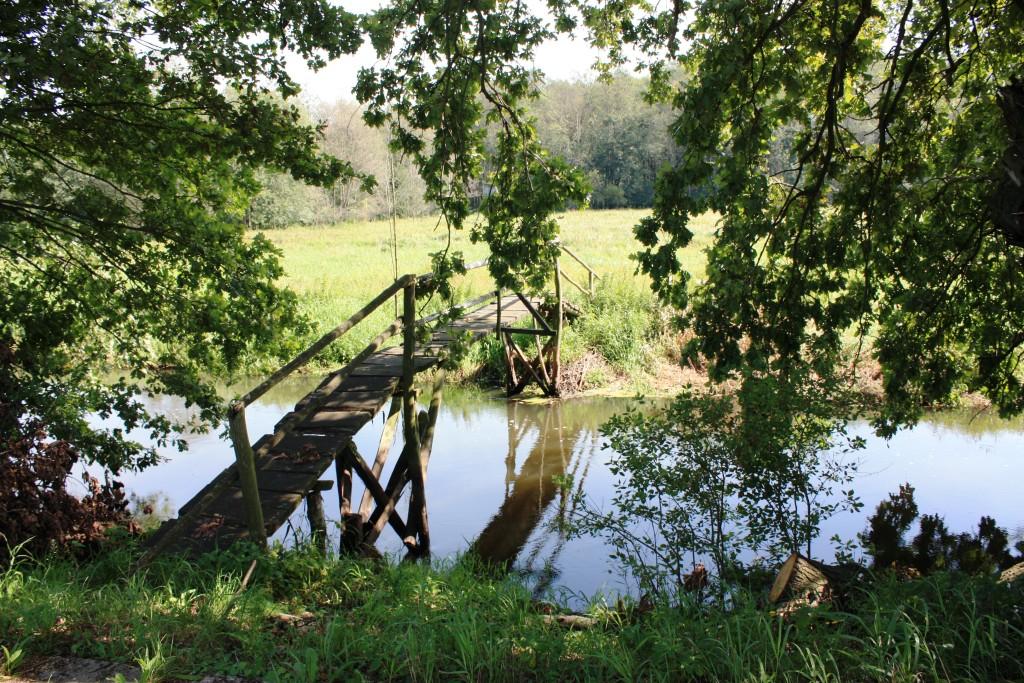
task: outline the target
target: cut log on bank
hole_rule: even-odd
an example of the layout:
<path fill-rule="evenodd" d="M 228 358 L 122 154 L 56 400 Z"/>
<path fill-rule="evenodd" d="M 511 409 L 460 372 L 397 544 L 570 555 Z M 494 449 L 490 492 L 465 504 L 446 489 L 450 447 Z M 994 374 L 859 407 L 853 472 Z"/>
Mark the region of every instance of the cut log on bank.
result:
<path fill-rule="evenodd" d="M 1012 583 L 1024 576 L 1024 562 L 1020 562 L 1005 570 L 1001 573 L 998 581 L 1001 583 Z"/>
<path fill-rule="evenodd" d="M 782 566 L 769 593 L 769 602 L 778 605 L 780 613 L 786 613 L 803 606 L 813 606 L 842 600 L 861 575 L 862 569 L 856 565 L 827 565 L 793 552 Z"/>
<path fill-rule="evenodd" d="M 546 624 L 559 626 L 571 630 L 587 630 L 598 626 L 600 622 L 596 618 L 584 615 L 576 614 L 560 614 L 556 615 L 544 615 L 542 618 Z"/>

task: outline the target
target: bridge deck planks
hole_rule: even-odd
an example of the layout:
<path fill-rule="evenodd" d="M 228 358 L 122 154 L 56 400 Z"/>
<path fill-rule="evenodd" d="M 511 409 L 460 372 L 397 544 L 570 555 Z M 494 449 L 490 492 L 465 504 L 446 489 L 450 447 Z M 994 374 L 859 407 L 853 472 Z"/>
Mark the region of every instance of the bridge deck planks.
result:
<path fill-rule="evenodd" d="M 351 440 L 390 400 L 402 374 L 402 349 L 397 346 L 379 351 L 366 358 L 326 399 L 320 409 L 256 460 L 257 479 L 268 538 L 284 525 L 319 478 L 333 463 L 335 457 Z M 182 506 L 180 514 L 187 512 L 207 493 L 219 487 L 219 493 L 188 526 L 168 550 L 181 553 L 199 553 L 228 545 L 247 536 L 241 490 L 238 486 L 235 466 L 231 465 Z M 434 332 L 428 342 L 418 345 L 414 355 L 416 372 L 421 372 L 437 365 L 443 352 L 458 338 L 473 342 L 494 331 L 498 320 L 497 304 L 493 301 L 454 320 L 444 329 Z M 502 298 L 501 320 L 503 324 L 513 324 L 529 315 L 529 310 L 514 294 Z M 300 400 L 293 411 L 283 417 L 278 426 L 307 404 L 331 378 L 330 374 L 319 386 Z M 267 434 L 252 444 L 257 452 L 271 440 Z M 171 519 L 151 539 L 152 543 L 177 522 Z M 531 301 L 535 307 L 540 301 Z"/>

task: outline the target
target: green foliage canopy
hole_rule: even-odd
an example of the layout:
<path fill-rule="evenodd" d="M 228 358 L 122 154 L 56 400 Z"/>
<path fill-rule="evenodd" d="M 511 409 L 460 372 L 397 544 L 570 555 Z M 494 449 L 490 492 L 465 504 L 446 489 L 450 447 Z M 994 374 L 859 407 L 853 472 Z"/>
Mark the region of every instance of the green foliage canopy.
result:
<path fill-rule="evenodd" d="M 559 158 L 550 156 L 540 143 L 524 102 L 537 95 L 538 78 L 526 64 L 537 46 L 553 32 L 526 4 L 515 2 L 431 2 L 423 0 L 395 0 L 365 18 L 364 24 L 381 64 L 361 71 L 355 93 L 366 108 L 365 120 L 373 126 L 389 125 L 394 147 L 412 158 L 426 184 L 426 198 L 440 209 L 451 230 L 467 227 L 474 201 L 469 190 L 486 171 L 492 188 L 479 207 L 480 220 L 472 222 L 472 239 L 486 241 L 491 249 L 490 271 L 501 286 L 518 289 L 543 287 L 557 255 L 557 224 L 551 215 L 569 201 L 583 202 L 587 191 L 583 174 Z M 488 145 L 486 124 L 497 125 L 496 139 Z M 443 261 L 456 255 L 445 254 L 437 262 L 439 270 L 451 269 Z"/>
<path fill-rule="evenodd" d="M 582 30 L 608 53 L 608 67 L 622 64 L 631 44 L 652 72 L 651 98 L 668 98 L 679 113 L 669 130 L 681 147 L 678 161 L 657 180 L 653 216 L 637 227 L 641 264 L 664 299 L 686 310 L 697 335 L 694 349 L 713 359 L 715 376 L 782 369 L 808 357 L 820 371 L 836 365 L 849 330 L 870 341 L 885 372 L 888 424 L 913 419 L 921 405 L 969 386 L 984 390 L 1006 413 L 1024 409 L 1018 366 L 1024 344 L 1021 250 L 996 228 L 990 209 L 1009 139 L 997 101 L 998 89 L 1021 75 L 1022 3 L 891 0 L 706 0 L 655 11 L 635 0 L 600 3 L 553 0 L 549 23 L 521 3 L 396 0 L 361 18 L 321 0 L 284 0 L 271 4 L 240 2 L 24 2 L 0 8 L 0 203 L 0 380 L 5 434 L 22 416 L 33 415 L 114 468 L 138 463 L 139 450 L 88 429 L 81 415 L 93 410 L 168 434 L 167 421 L 145 415 L 134 398 L 142 381 L 153 391 L 183 394 L 213 420 L 215 397 L 199 372 L 233 365 L 250 347 L 272 345 L 276 328 L 296 324 L 291 297 L 272 285 L 280 269 L 269 243 L 243 239 L 240 221 L 261 167 L 323 186 L 358 176 L 349 164 L 315 152 L 317 133 L 288 102 L 299 91 L 285 71 L 284 50 L 294 52 L 315 68 L 369 40 L 380 61 L 359 75 L 357 90 L 368 124 L 389 127 L 393 148 L 411 158 L 424 179 L 427 200 L 440 208 L 452 229 L 467 226 L 492 248 L 492 272 L 504 287 L 540 286 L 555 256 L 553 211 L 587 196 L 583 173 L 544 151 L 526 106 L 539 84 L 528 64 L 537 45 L 555 32 Z M 689 219 L 711 209 L 723 216 L 719 235 L 709 255 L 708 278 L 691 295 L 675 254 L 690 241 Z M 109 388 L 94 373 L 110 359 L 132 369 L 132 377 Z M 472 188 L 485 175 L 493 188 L 471 220 Z M 668 79 L 680 61 L 689 78 L 673 90 Z M 791 148 L 788 169 L 772 144 L 776 138 Z M 441 272 L 456 270 L 452 254 L 435 261 Z"/>
<path fill-rule="evenodd" d="M 724 387 L 697 389 L 685 387 L 665 408 L 648 415 L 638 409 L 614 417 L 600 430 L 612 449 L 608 465 L 617 480 L 607 513 L 596 509 L 580 491 L 572 532 L 602 535 L 641 590 L 681 599 L 690 573 L 698 562 L 708 562 L 723 599 L 729 585 L 741 578 L 752 553 L 776 563 L 792 552 L 811 554 L 811 546 L 825 520 L 842 511 L 857 510 L 861 507 L 852 490 L 842 488 L 852 481 L 857 465 L 848 455 L 863 446 L 863 440 L 847 434 L 845 421 L 838 417 L 831 390 L 804 376 L 793 382 L 751 382 L 737 394 Z"/>
<path fill-rule="evenodd" d="M 880 428 L 914 420 L 924 405 L 951 397 L 964 388 L 981 390 L 1006 414 L 1024 410 L 1020 365 L 1024 352 L 1024 251 L 994 220 L 992 205 L 1005 185 L 1001 163 L 1012 141 L 999 102 L 1001 90 L 1023 76 L 1024 3 L 893 0 L 708 0 L 674 3 L 674 13 L 624 22 L 637 45 L 653 44 L 686 16 L 688 24 L 680 29 L 683 66 L 694 76 L 672 95 L 679 113 L 671 132 L 683 148 L 683 159 L 658 180 L 653 216 L 635 229 L 644 248 L 638 258 L 663 298 L 684 309 L 696 335 L 692 349 L 712 359 L 716 377 L 779 371 L 808 358 L 821 372 L 841 364 L 844 345 L 867 342 L 882 367 L 887 401 Z M 721 214 L 721 224 L 709 257 L 706 280 L 689 293 L 689 279 L 671 277 L 680 270 L 676 251 L 690 242 L 689 220 L 709 210 Z M 790 138 L 788 167 L 769 172 L 769 149 L 777 136 Z"/>
<path fill-rule="evenodd" d="M 154 455 L 123 439 L 120 431 L 94 431 L 85 423 L 85 413 L 118 414 L 128 427 L 146 427 L 163 440 L 171 432 L 167 418 L 147 415 L 137 400 L 140 389 L 184 395 L 208 421 L 215 417 L 216 395 L 200 374 L 212 368 L 232 366 L 249 347 L 270 345 L 278 327 L 295 324 L 292 296 L 272 284 L 281 271 L 273 248 L 263 239 L 244 240 L 238 215 L 255 189 L 255 169 L 267 166 L 312 183 L 327 184 L 354 174 L 349 165 L 316 152 L 317 129 L 300 123 L 298 112 L 284 101 L 299 90 L 286 74 L 282 50 L 291 49 L 314 67 L 359 47 L 356 17 L 321 0 L 267 4 L 243 2 L 39 2 L 27 0 L 0 8 L 0 280 L 0 437 L 7 440 L 27 417 L 40 418 L 53 437 L 71 440 L 86 457 L 115 469 L 146 464 Z M 107 387 L 96 370 L 111 361 L 131 370 L 131 376 Z"/>

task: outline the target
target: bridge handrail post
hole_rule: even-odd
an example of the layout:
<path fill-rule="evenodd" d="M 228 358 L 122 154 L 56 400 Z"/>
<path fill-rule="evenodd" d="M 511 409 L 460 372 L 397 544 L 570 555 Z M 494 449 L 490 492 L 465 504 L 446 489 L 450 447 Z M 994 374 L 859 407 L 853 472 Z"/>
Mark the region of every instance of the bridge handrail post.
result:
<path fill-rule="evenodd" d="M 552 377 L 554 393 L 556 397 L 559 393 L 559 387 L 561 375 L 561 356 L 560 351 L 563 328 L 563 319 L 564 315 L 563 310 L 562 273 L 560 268 L 559 259 L 556 254 L 554 266 L 554 282 L 556 302 L 556 316 L 554 334 L 554 361 L 552 371 Z"/>
<path fill-rule="evenodd" d="M 495 290 L 496 304 L 496 317 L 495 332 L 499 335 L 501 334 L 502 320 L 502 290 L 500 287 Z"/>
<path fill-rule="evenodd" d="M 267 544 L 266 534 L 255 466 L 255 457 L 247 431 L 245 415 L 245 405 L 240 401 L 233 401 L 229 409 L 229 430 L 235 454 L 246 519 L 250 537 L 260 547 L 265 548 Z"/>
<path fill-rule="evenodd" d="M 401 384 L 401 390 L 403 394 L 409 391 L 413 385 L 415 370 L 414 356 L 416 337 L 416 310 L 415 306 L 416 288 L 416 280 L 407 283 L 403 289 L 403 313 L 402 317 L 403 333 L 403 368 Z"/>
<path fill-rule="evenodd" d="M 403 374 L 401 383 L 403 408 L 403 432 L 405 443 L 403 454 L 413 488 L 410 510 L 417 509 L 422 502 L 424 476 L 420 448 L 420 436 L 416 410 L 417 398 L 413 387 L 415 371 L 416 317 L 416 284 L 415 280 L 404 289 L 403 314 L 404 337 L 403 360 Z"/>

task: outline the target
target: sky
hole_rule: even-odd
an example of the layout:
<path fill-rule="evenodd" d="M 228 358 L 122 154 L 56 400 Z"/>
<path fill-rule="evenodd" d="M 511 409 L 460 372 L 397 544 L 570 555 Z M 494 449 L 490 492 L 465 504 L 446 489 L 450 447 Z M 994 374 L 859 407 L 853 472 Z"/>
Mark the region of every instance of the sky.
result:
<path fill-rule="evenodd" d="M 347 55 L 331 62 L 316 73 L 307 68 L 302 59 L 294 55 L 288 58 L 288 73 L 302 86 L 304 98 L 328 104 L 341 100 L 355 101 L 353 90 L 359 69 L 375 65 L 376 57 L 371 46 L 366 42 L 355 55 Z M 538 48 L 531 66 L 543 72 L 547 80 L 569 80 L 588 79 L 594 77 L 591 68 L 601 53 L 583 39 L 561 35 L 555 40 L 550 40 Z M 379 0 L 357 0 L 344 3 L 347 10 L 358 13 L 371 11 L 381 4 Z"/>

